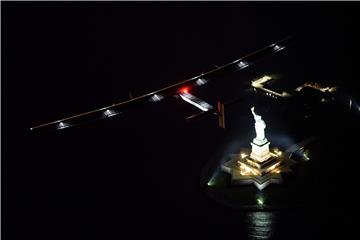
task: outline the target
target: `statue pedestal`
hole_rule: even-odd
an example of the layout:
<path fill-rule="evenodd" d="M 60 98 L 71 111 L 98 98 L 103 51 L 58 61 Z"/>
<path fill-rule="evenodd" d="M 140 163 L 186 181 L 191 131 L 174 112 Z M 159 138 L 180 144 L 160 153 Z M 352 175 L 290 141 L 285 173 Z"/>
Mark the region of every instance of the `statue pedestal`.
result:
<path fill-rule="evenodd" d="M 271 157 L 270 151 L 269 150 L 269 146 L 270 142 L 265 138 L 264 140 L 260 141 L 256 139 L 253 140 L 253 142 L 251 142 L 252 149 L 250 157 L 255 160 L 261 163 L 265 161 Z"/>

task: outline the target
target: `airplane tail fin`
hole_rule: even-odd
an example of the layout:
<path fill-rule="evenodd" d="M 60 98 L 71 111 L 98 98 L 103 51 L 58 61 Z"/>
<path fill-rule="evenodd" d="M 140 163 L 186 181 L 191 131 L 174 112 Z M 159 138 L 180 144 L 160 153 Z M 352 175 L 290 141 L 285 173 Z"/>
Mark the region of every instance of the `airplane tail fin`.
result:
<path fill-rule="evenodd" d="M 218 100 L 217 108 L 217 112 L 219 123 L 219 127 L 225 129 L 225 108 L 223 103 L 219 101 Z"/>
<path fill-rule="evenodd" d="M 209 115 L 214 115 L 218 116 L 218 123 L 219 127 L 225 129 L 225 104 L 220 101 L 218 101 L 217 106 L 217 108 L 214 108 L 208 111 L 204 111 L 193 115 L 186 118 L 187 121 L 192 121 L 194 120 L 203 118 Z"/>

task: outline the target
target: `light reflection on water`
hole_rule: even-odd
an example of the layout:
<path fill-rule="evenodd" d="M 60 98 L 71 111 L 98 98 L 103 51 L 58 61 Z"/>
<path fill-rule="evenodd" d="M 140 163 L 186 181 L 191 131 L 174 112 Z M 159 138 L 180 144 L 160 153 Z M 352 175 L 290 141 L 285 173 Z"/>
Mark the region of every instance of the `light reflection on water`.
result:
<path fill-rule="evenodd" d="M 247 220 L 249 224 L 249 239 L 255 239 L 253 240 L 262 239 L 270 239 L 273 235 L 275 228 L 275 224 L 277 216 L 274 212 L 251 212 L 247 214 Z"/>

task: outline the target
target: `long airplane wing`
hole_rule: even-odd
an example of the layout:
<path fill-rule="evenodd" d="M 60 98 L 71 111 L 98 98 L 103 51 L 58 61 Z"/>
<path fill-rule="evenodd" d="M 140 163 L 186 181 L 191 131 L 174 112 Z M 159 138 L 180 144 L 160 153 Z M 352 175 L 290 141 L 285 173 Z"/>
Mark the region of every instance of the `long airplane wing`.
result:
<path fill-rule="evenodd" d="M 88 121 L 107 118 L 117 115 L 135 106 L 150 102 L 157 102 L 169 96 L 172 96 L 181 93 L 187 93 L 188 87 L 199 87 L 203 85 L 207 82 L 225 74 L 243 69 L 251 65 L 266 56 L 282 50 L 287 46 L 291 38 L 288 37 L 268 46 L 251 53 L 241 58 L 214 69 L 207 72 L 183 81 L 143 95 L 132 98 L 126 101 L 115 103 L 114 104 L 90 111 L 71 116 L 61 119 L 39 125 L 30 128 L 30 130 L 38 130 L 43 129 L 56 130 L 71 127 Z"/>

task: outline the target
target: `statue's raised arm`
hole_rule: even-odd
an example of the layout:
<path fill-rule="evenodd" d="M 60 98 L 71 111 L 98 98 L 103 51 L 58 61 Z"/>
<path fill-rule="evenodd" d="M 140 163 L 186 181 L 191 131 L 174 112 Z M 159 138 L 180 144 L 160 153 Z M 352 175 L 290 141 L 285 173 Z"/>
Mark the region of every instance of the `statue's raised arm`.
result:
<path fill-rule="evenodd" d="M 251 109 L 252 113 L 254 117 L 255 121 L 259 119 L 260 117 L 261 119 L 261 116 L 256 114 L 254 110 L 255 109 L 254 105 Z"/>

